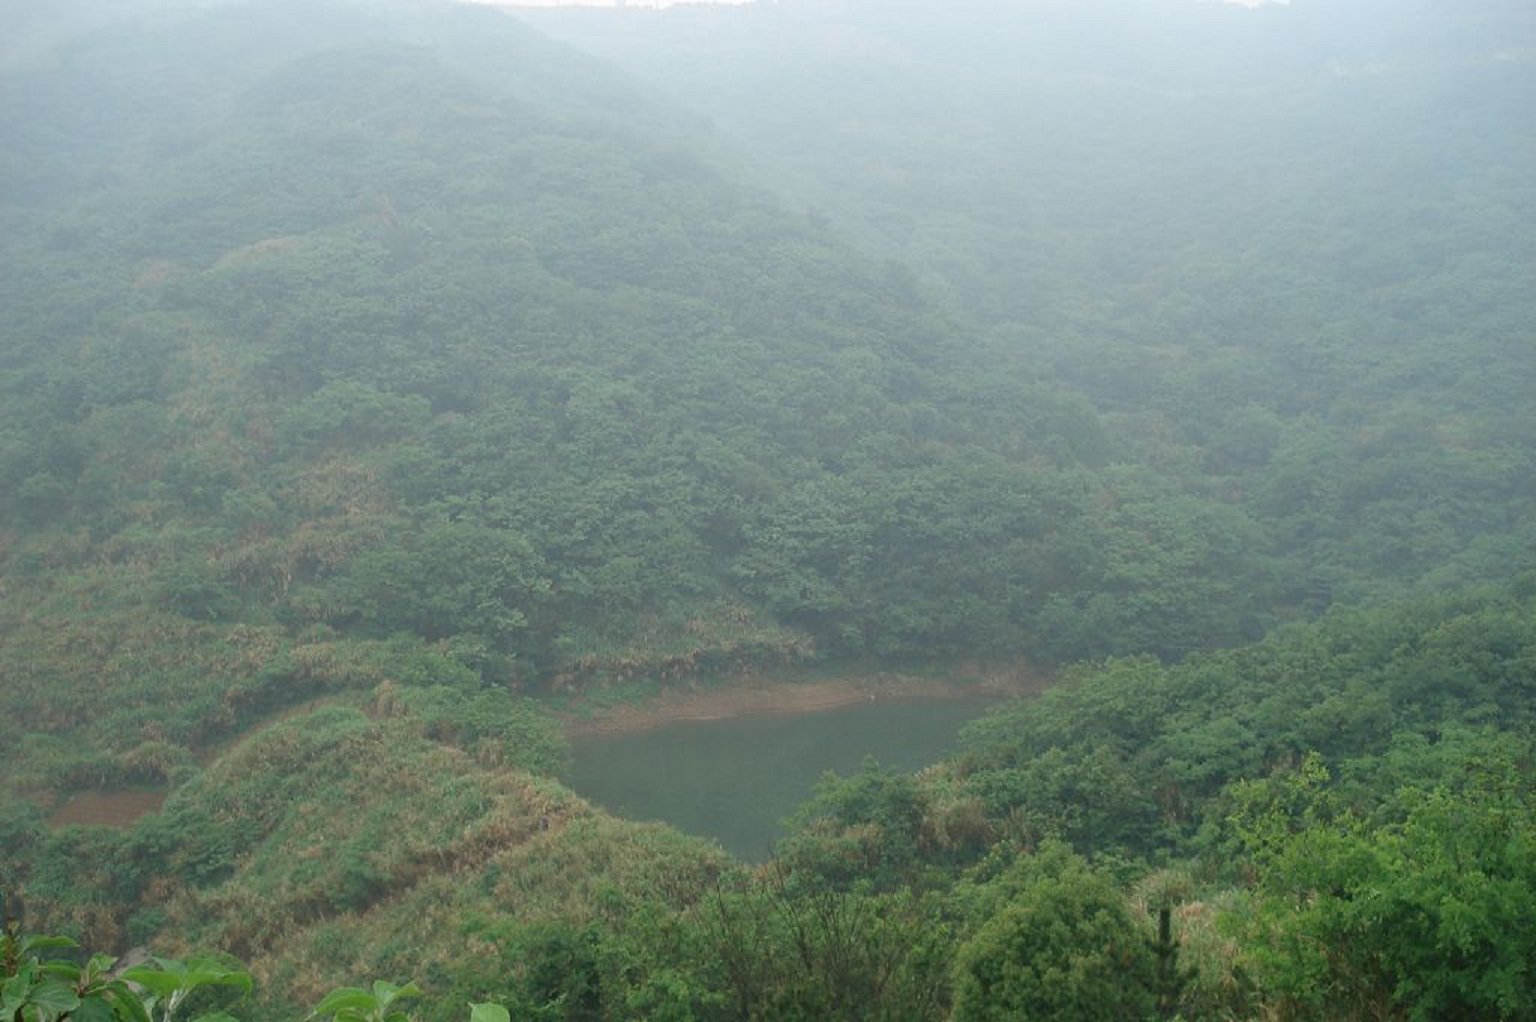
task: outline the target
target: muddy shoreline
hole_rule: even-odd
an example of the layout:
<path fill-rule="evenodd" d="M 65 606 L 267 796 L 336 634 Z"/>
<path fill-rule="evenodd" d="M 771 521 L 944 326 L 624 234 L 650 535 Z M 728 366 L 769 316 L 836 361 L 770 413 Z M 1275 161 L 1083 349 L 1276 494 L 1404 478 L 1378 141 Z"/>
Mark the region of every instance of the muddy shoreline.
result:
<path fill-rule="evenodd" d="M 893 700 L 937 700 L 991 696 L 1000 699 L 1041 693 L 1053 680 L 1040 673 L 1016 671 L 954 680 L 883 674 L 823 680 L 752 679 L 718 689 L 688 688 L 672 689 L 642 701 L 599 708 L 584 714 L 562 713 L 568 737 L 577 738 L 635 733 L 675 723 L 712 721 L 751 716 L 791 716 L 824 712 L 866 702 Z"/>

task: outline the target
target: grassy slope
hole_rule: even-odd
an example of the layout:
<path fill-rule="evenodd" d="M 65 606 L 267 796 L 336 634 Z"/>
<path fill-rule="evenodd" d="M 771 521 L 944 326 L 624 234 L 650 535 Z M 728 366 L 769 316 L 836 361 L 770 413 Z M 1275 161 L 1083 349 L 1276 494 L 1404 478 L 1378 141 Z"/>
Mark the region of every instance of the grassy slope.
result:
<path fill-rule="evenodd" d="M 517 754 L 472 746 L 472 751 L 424 737 L 410 708 L 386 695 L 366 708 L 333 706 L 273 725 L 241 743 L 173 795 L 163 810 L 118 839 L 83 829 L 53 834 L 26 889 L 36 924 L 76 932 L 105 947 L 146 940 L 165 953 L 217 947 L 251 962 L 263 984 L 264 1010 L 280 1013 L 310 1003 L 342 977 L 439 974 L 446 964 L 475 959 L 472 918 L 514 918 L 531 925 L 547 919 L 616 921 L 640 902 L 684 907 L 729 865 L 718 848 L 658 826 L 624 823 L 599 813 L 551 779 L 517 768 Z"/>

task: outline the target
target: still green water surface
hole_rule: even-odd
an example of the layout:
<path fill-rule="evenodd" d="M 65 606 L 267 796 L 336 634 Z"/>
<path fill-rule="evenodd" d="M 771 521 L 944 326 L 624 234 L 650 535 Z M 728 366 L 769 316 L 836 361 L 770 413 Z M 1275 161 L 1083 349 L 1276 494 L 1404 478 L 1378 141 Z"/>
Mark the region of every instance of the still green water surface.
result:
<path fill-rule="evenodd" d="M 686 832 L 718 839 L 729 851 L 749 861 L 763 861 L 782 832 L 780 822 L 811 796 L 816 781 L 829 769 L 845 775 L 856 771 L 866 756 L 908 771 L 932 765 L 951 749 L 962 724 L 981 715 L 993 701 L 985 698 L 878 701 L 809 714 L 786 716 L 748 716 L 717 721 L 676 723 L 633 734 L 587 737 L 573 742 L 572 788 L 616 815 L 638 820 L 662 820 Z"/>

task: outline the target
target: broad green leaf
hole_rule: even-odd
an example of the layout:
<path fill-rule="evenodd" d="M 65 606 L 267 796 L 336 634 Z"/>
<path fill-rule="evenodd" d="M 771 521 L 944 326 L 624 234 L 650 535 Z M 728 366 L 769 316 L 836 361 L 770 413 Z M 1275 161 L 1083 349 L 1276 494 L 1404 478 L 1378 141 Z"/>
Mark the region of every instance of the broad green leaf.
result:
<path fill-rule="evenodd" d="M 158 997 L 166 997 L 181 988 L 181 976 L 164 970 L 145 966 L 139 966 L 125 970 L 121 975 L 122 979 L 150 991 Z"/>
<path fill-rule="evenodd" d="M 37 1006 L 47 1017 L 56 1018 L 68 1012 L 72 1011 L 80 1005 L 80 1000 L 70 985 L 53 980 L 48 980 L 33 987 L 28 996 L 28 1003 Z"/>
<path fill-rule="evenodd" d="M 421 997 L 421 989 L 414 984 L 406 984 L 402 988 L 381 979 L 374 979 L 373 984 L 373 994 L 378 1000 L 378 1010 L 383 1011 L 402 997 Z"/>
<path fill-rule="evenodd" d="M 22 939 L 19 950 L 20 956 L 24 958 L 34 956 L 39 950 L 54 948 L 74 948 L 79 946 L 76 942 L 66 937 L 48 936 L 30 936 Z"/>
<path fill-rule="evenodd" d="M 35 962 L 25 962 L 18 969 L 17 973 L 0 986 L 0 1019 L 7 1020 L 21 1009 L 28 1000 L 33 985 L 37 967 Z"/>
<path fill-rule="evenodd" d="M 373 983 L 373 992 L 377 1002 L 377 1010 L 382 1013 L 397 999 L 419 997 L 422 992 L 413 982 L 407 982 L 404 986 L 399 986 L 380 980 Z"/>
<path fill-rule="evenodd" d="M 117 1016 L 113 1005 L 106 997 L 95 995 L 81 999 L 79 1006 L 71 1013 L 72 1022 L 117 1022 Z"/>
<path fill-rule="evenodd" d="M 79 982 L 81 977 L 81 970 L 72 963 L 65 961 L 55 961 L 43 962 L 40 967 L 40 972 L 47 976 L 73 984 Z"/>
<path fill-rule="evenodd" d="M 84 971 L 87 980 L 91 981 L 110 972 L 117 960 L 114 956 L 103 954 L 95 954 L 90 958 Z"/>
<path fill-rule="evenodd" d="M 182 978 L 181 988 L 188 991 L 205 986 L 237 986 L 250 993 L 253 985 L 252 978 L 248 973 L 229 969 L 212 959 L 196 959 L 187 963 L 187 971 Z"/>
<path fill-rule="evenodd" d="M 115 980 L 101 987 L 101 993 L 113 1006 L 121 1022 L 151 1022 L 149 1010 L 143 1000 L 129 988 L 127 984 L 121 980 Z"/>
<path fill-rule="evenodd" d="M 494 1003 L 470 1003 L 471 1013 L 469 1022 L 510 1022 L 510 1016 L 508 1011 L 504 1006 Z"/>
<path fill-rule="evenodd" d="M 358 988 L 343 987 L 332 991 L 314 1008 L 312 1015 L 327 1015 L 336 1014 L 348 1009 L 365 1013 L 370 1012 L 376 1007 L 377 1001 L 374 995 Z"/>
<path fill-rule="evenodd" d="M 7 992 L 0 996 L 0 1020 L 8 1022 L 15 1016 L 25 1002 L 22 998 L 14 998 Z"/>

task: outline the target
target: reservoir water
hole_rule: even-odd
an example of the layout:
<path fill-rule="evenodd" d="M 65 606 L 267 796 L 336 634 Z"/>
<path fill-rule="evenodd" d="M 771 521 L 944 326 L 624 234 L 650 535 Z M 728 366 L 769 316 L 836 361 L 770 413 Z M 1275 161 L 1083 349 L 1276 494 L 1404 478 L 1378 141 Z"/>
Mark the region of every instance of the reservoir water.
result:
<path fill-rule="evenodd" d="M 983 696 L 950 699 L 874 701 L 810 714 L 746 716 L 714 721 L 678 722 L 631 734 L 583 737 L 573 742 L 572 788 L 616 815 L 635 820 L 661 820 L 689 833 L 718 839 L 731 852 L 748 861 L 764 861 L 783 831 L 779 823 L 810 797 L 815 783 L 828 769 L 845 775 L 857 771 L 866 756 L 902 770 L 917 770 L 936 762 L 950 750 L 963 723 L 980 716 L 996 701 Z"/>

